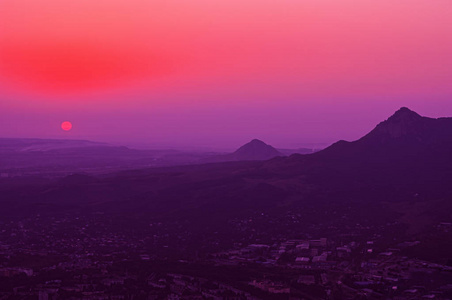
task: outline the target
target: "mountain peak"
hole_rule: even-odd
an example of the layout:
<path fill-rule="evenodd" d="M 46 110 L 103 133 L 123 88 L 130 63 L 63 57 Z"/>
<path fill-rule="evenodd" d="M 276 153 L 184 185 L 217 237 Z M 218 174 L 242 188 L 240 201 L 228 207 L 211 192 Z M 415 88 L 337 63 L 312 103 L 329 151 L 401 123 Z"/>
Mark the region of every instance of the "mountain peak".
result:
<path fill-rule="evenodd" d="M 238 152 L 242 150 L 247 149 L 251 150 L 252 148 L 255 152 L 256 150 L 258 151 L 261 149 L 267 149 L 271 148 L 276 150 L 276 149 L 262 141 L 258 139 L 254 139 L 239 148 L 236 152 Z"/>
<path fill-rule="evenodd" d="M 267 145 L 266 143 L 258 139 L 254 139 L 252 140 L 248 143 L 244 145 L 260 145 L 262 146 Z"/>
<path fill-rule="evenodd" d="M 406 107 L 402 107 L 393 114 L 388 120 L 389 121 L 410 121 L 419 119 L 423 118 L 420 115 Z"/>
<path fill-rule="evenodd" d="M 234 155 L 240 160 L 264 160 L 272 158 L 278 156 L 282 155 L 278 150 L 262 141 L 257 139 L 254 139 L 244 145 L 234 152 Z"/>
<path fill-rule="evenodd" d="M 370 132 L 360 139 L 352 142 L 339 142 L 334 144 L 323 151 L 319 152 L 322 155 L 330 155 L 330 157 L 348 157 L 380 159 L 386 156 L 397 157 L 402 159 L 406 156 L 422 153 L 426 154 L 430 151 L 439 151 L 452 148 L 452 118 L 441 118 L 437 119 L 421 116 L 415 112 L 405 107 L 402 107 L 386 120 L 380 123 Z"/>
<path fill-rule="evenodd" d="M 407 107 L 401 107 L 400 109 L 396 111 L 396 115 L 398 113 L 415 113 L 415 112 L 411 110 Z"/>
<path fill-rule="evenodd" d="M 418 138 L 418 137 L 422 132 L 420 128 L 421 124 L 425 118 L 421 116 L 415 112 L 406 107 L 403 107 L 398 110 L 390 117 L 385 121 L 380 123 L 367 137 L 372 137 L 382 141 L 386 141 L 388 139 L 397 139 L 403 136 L 409 136 Z"/>

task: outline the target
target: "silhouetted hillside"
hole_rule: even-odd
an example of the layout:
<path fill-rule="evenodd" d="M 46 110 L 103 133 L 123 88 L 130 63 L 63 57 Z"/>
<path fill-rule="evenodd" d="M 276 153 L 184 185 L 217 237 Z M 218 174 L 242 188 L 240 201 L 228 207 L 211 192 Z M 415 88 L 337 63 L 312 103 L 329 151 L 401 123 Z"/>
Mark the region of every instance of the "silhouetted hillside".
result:
<path fill-rule="evenodd" d="M 375 129 L 357 141 L 351 142 L 340 141 L 317 154 L 324 157 L 333 156 L 337 157 L 356 156 L 357 159 L 361 156 L 376 156 L 382 159 L 392 157 L 397 157 L 403 160 L 405 156 L 422 155 L 430 156 L 431 153 L 448 152 L 452 147 L 452 118 L 438 118 L 438 119 L 423 117 L 407 108 L 403 107 L 385 121 L 377 125 Z"/>

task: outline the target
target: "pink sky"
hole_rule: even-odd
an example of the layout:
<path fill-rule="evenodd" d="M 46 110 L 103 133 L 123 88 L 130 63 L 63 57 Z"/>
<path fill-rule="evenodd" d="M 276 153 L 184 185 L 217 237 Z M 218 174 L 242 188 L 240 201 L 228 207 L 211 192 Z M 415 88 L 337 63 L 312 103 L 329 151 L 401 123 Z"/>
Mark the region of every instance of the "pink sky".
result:
<path fill-rule="evenodd" d="M 452 115 L 452 6 L 450 0 L 342 0 L 217 0 L 107 0 L 1 0 L 0 8 L 0 137 L 80 138 L 134 144 L 146 144 L 155 146 L 233 148 L 256 137 L 279 147 L 293 147 L 358 138 L 401 106 L 408 106 L 421 114 L 435 117 Z M 73 130 L 66 132 L 61 130 L 60 123 L 67 120 L 73 122 Z"/>

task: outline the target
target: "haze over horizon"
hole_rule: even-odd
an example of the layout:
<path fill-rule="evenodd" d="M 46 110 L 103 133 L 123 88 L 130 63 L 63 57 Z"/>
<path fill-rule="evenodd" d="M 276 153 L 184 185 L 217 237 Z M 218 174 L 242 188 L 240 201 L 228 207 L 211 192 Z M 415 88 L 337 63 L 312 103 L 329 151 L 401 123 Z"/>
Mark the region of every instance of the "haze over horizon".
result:
<path fill-rule="evenodd" d="M 147 145 L 155 147 L 234 149 L 256 137 L 277 148 L 292 148 L 319 145 L 326 146 L 340 139 L 356 140 L 404 105 L 428 118 L 452 116 L 452 33 L 452 7 L 449 1 L 414 0 L 410 1 L 341 1 L 323 0 L 258 2 L 254 0 L 212 2 L 203 0 L 185 1 L 180 0 L 144 2 L 139 0 L 89 1 L 85 0 L 74 3 L 52 0 L 5 0 L 0 3 L 0 137 L 19 137 L 85 139 L 131 145 Z M 61 130 L 60 125 L 63 121 L 71 121 L 74 127 L 68 131 Z"/>

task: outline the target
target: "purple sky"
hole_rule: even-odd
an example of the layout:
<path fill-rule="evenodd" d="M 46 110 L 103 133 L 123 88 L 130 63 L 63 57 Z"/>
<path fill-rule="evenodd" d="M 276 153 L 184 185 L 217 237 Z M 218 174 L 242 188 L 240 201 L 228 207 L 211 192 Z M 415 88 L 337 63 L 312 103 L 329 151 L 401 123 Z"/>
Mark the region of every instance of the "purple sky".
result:
<path fill-rule="evenodd" d="M 452 6 L 450 0 L 352 1 L 320 0 L 240 1 L 174 0 L 156 1 L 124 0 L 67 2 L 54 0 L 3 0 L 0 4 L 0 94 L 0 137 L 26 137 L 87 139 L 135 146 L 189 148 L 234 149 L 256 137 L 276 147 L 324 146 L 340 139 L 353 140 L 362 136 L 401 107 L 406 106 L 423 115 L 434 117 L 452 116 Z M 72 121 L 73 129 L 64 132 L 60 126 L 63 121 Z"/>

